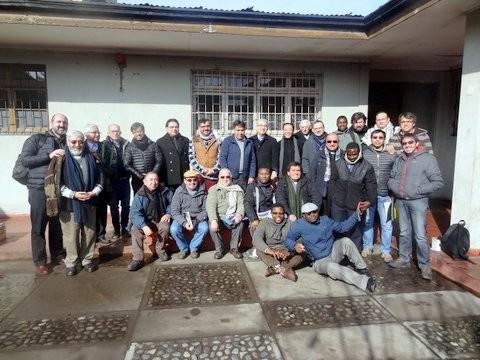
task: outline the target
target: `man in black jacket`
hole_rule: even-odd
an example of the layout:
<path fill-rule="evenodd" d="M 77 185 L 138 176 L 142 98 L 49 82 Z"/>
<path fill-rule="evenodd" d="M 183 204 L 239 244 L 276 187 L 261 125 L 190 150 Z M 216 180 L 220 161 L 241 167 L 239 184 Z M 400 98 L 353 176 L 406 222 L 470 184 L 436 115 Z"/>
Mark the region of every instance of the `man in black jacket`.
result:
<path fill-rule="evenodd" d="M 49 235 L 48 233 L 51 262 L 63 263 L 65 255 L 63 247 L 62 237 L 62 233 L 58 216 L 51 217 L 47 217 L 46 206 L 46 197 L 44 187 L 44 180 L 51 159 L 64 155 L 65 139 L 65 135 L 68 128 L 68 120 L 66 116 L 62 114 L 54 114 L 50 121 L 50 130 L 44 134 L 37 134 L 33 135 L 26 140 L 22 149 L 22 164 L 29 169 L 27 185 L 28 191 L 28 199 L 30 206 L 31 232 L 32 256 L 36 269 L 36 275 L 45 275 L 49 273 L 47 265 L 46 242 L 45 232 L 47 224 L 49 225 Z"/>
<path fill-rule="evenodd" d="M 274 180 L 278 179 L 279 166 L 278 162 L 279 158 L 279 153 L 277 141 L 272 137 L 267 134 L 268 128 L 268 123 L 266 119 L 259 119 L 257 122 L 257 134 L 249 138 L 253 141 L 256 158 L 256 166 L 257 172 L 262 168 L 267 168 L 271 169 L 271 179 Z"/>

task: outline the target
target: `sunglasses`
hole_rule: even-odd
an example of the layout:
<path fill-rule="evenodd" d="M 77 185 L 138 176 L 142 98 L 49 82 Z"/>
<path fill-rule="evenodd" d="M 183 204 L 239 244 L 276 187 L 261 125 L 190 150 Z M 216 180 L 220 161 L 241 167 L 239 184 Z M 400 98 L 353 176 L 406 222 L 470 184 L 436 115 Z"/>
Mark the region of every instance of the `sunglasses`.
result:
<path fill-rule="evenodd" d="M 229 179 L 232 177 L 230 176 L 220 176 L 220 179 Z"/>
<path fill-rule="evenodd" d="M 306 212 L 302 214 L 309 215 L 316 214 L 318 211 L 319 210 L 313 210 L 315 211 Z"/>
<path fill-rule="evenodd" d="M 408 141 L 402 142 L 402 145 L 411 145 L 415 143 L 415 141 L 412 140 Z"/>
<path fill-rule="evenodd" d="M 194 178 L 187 178 L 186 181 L 189 182 L 198 182 L 198 179 Z"/>
<path fill-rule="evenodd" d="M 380 139 L 384 140 L 384 137 L 378 136 L 373 136 L 372 139 Z"/>
<path fill-rule="evenodd" d="M 338 143 L 338 141 L 336 140 L 328 140 L 325 142 L 330 143 Z"/>

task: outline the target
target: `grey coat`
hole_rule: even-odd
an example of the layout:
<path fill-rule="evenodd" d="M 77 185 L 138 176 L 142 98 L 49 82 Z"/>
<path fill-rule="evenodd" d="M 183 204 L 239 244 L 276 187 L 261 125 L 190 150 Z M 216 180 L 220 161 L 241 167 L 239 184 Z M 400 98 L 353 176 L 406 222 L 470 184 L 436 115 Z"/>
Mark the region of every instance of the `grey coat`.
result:
<path fill-rule="evenodd" d="M 199 222 L 207 220 L 206 203 L 206 192 L 204 184 L 199 185 L 197 193 L 193 196 L 189 194 L 185 184 L 183 184 L 176 189 L 173 197 L 171 207 L 171 214 L 174 220 L 183 226 L 186 221 L 183 214 L 188 211 L 192 219 L 195 219 Z"/>

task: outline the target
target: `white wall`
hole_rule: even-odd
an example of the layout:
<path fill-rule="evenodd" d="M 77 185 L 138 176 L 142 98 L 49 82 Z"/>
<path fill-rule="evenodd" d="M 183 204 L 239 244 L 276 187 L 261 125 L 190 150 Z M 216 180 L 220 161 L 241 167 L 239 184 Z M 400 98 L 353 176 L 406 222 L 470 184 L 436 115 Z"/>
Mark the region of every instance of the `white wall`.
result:
<path fill-rule="evenodd" d="M 480 133 L 478 123 L 480 116 L 480 9 L 467 16 L 466 34 L 463 60 L 461 94 L 459 113 L 458 137 L 453 194 L 451 222 L 455 223 L 462 219 L 466 221 L 466 227 L 470 230 L 471 248 L 480 250 L 480 187 L 478 182 L 480 178 Z"/>
<path fill-rule="evenodd" d="M 321 73 L 324 77 L 322 118 L 325 122 L 327 131 L 336 130 L 335 124 L 337 116 L 343 114 L 349 117 L 353 112 L 360 111 L 367 112 L 368 90 L 368 65 L 351 63 L 280 62 L 247 60 L 168 58 L 149 56 L 126 55 L 127 66 L 124 70 L 123 92 L 119 91 L 120 87 L 120 73 L 112 54 L 87 54 L 14 51 L 0 51 L 0 62 L 46 64 L 49 107 L 50 115 L 60 111 L 69 117 L 69 129 L 83 130 L 86 123 L 95 123 L 99 125 L 103 139 L 108 124 L 114 122 L 120 124 L 124 137 L 131 139 L 129 128 L 134 121 L 144 122 L 147 136 L 154 140 L 163 135 L 166 120 L 172 117 L 179 119 L 181 132 L 188 137 L 192 134 L 191 113 L 191 87 L 190 78 L 192 69 L 211 69 L 252 71 Z M 2 149 L 0 158 L 6 170 L 0 174 L 0 186 L 3 190 L 0 206 L 0 214 L 29 213 L 26 189 L 12 180 L 10 176 L 14 162 L 26 136 L 0 135 Z"/>

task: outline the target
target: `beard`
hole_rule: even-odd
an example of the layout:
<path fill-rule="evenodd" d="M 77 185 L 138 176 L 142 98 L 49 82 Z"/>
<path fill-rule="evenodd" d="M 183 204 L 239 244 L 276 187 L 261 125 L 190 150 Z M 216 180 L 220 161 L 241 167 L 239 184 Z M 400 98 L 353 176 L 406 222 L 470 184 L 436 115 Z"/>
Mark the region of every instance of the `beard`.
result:
<path fill-rule="evenodd" d="M 84 150 L 84 145 L 83 147 L 79 149 L 75 148 L 69 146 L 69 150 L 73 157 L 74 156 L 81 156 Z"/>

